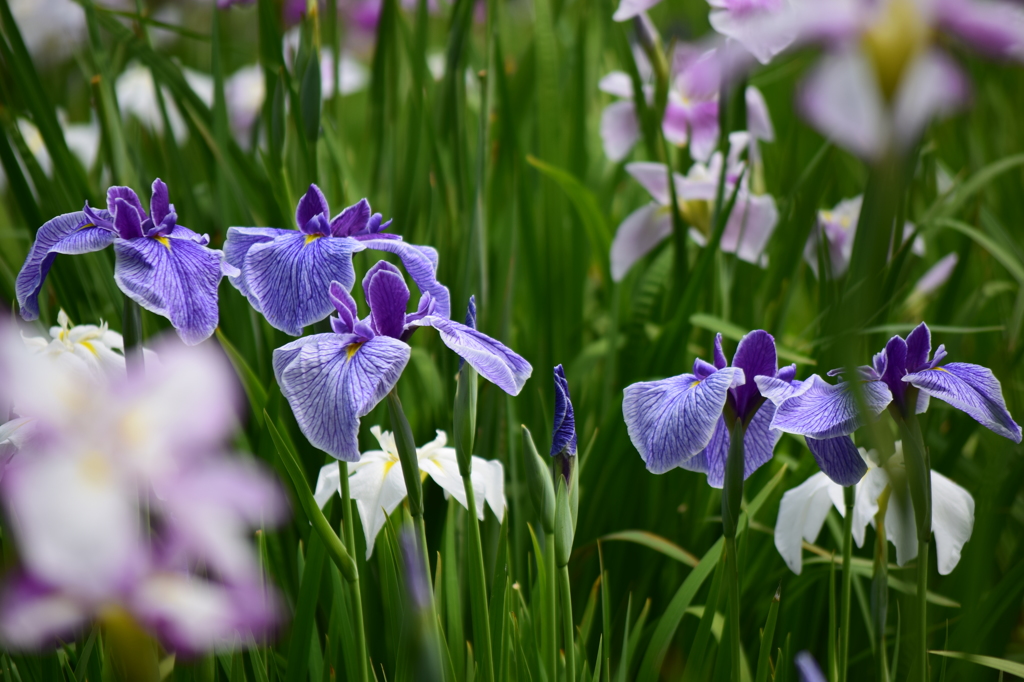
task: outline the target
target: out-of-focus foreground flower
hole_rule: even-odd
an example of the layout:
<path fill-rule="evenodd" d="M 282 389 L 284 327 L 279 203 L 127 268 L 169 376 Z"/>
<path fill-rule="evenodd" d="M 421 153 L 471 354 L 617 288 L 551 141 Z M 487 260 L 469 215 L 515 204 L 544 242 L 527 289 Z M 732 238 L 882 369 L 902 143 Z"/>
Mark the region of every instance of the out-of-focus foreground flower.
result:
<path fill-rule="evenodd" d="M 288 508 L 275 480 L 255 464 L 229 455 L 224 443 L 235 427 L 237 398 L 234 377 L 225 360 L 210 346 L 187 349 L 177 345 L 160 349 L 161 362 L 147 366 L 144 376 L 105 375 L 73 370 L 46 354 L 33 353 L 8 329 L 0 346 L 0 404 L 10 404 L 19 417 L 32 420 L 32 430 L 19 442 L 21 453 L 9 463 L 0 482 L 0 501 L 18 552 L 19 565 L 6 576 L 0 594 L 0 643 L 14 649 L 36 649 L 72 636 L 93 622 L 128 621 L 149 631 L 170 651 L 189 653 L 242 644 L 250 635 L 261 636 L 277 623 L 277 597 L 264 586 L 262 572 L 249 538 L 250 529 L 282 521 Z"/>

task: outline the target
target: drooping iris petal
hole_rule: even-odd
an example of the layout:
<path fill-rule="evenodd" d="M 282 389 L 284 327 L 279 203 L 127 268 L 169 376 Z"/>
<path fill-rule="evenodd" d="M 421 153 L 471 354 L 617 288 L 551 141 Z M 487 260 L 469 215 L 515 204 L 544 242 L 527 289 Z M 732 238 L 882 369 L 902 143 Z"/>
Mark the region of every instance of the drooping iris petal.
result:
<path fill-rule="evenodd" d="M 621 98 L 629 99 L 633 97 L 633 83 L 630 75 L 622 71 L 612 71 L 604 76 L 598 83 L 598 88 L 603 92 L 614 95 Z"/>
<path fill-rule="evenodd" d="M 665 164 L 649 162 L 635 162 L 626 165 L 625 170 L 650 193 L 655 202 L 668 207 L 671 203 L 671 194 L 669 186 L 669 169 Z M 678 186 L 679 178 L 673 173 L 674 180 Z"/>
<path fill-rule="evenodd" d="M 575 429 L 574 411 L 569 392 L 568 384 L 562 365 L 557 365 L 554 370 L 555 395 L 552 445 L 550 455 L 555 456 L 565 450 L 569 456 L 575 455 L 577 450 L 577 435 Z"/>
<path fill-rule="evenodd" d="M 979 51 L 994 57 L 1020 59 L 1024 48 L 1024 18 L 1020 7 L 1007 2 L 980 2 L 976 0 L 938 0 L 934 5 L 937 23 Z"/>
<path fill-rule="evenodd" d="M 198 344 L 214 333 L 218 320 L 217 293 L 222 273 L 220 252 L 209 249 L 189 239 L 162 239 L 146 238 L 116 241 L 114 246 L 116 258 L 114 277 L 121 290 L 140 305 L 150 311 L 168 318 L 184 342 L 190 345 Z"/>
<path fill-rule="evenodd" d="M 944 575 L 950 574 L 959 562 L 963 546 L 969 539 L 973 530 L 975 503 L 969 492 L 946 477 L 932 470 L 931 475 L 933 508 L 932 527 L 935 537 L 936 555 L 939 574 Z"/>
<path fill-rule="evenodd" d="M 438 331 L 443 342 L 452 350 L 467 362 L 483 377 L 511 395 L 518 395 L 532 372 L 532 367 L 526 360 L 498 341 L 476 330 L 454 321 L 431 314 L 415 322 L 416 326 L 430 326 Z"/>
<path fill-rule="evenodd" d="M 446 318 L 451 316 L 450 294 L 447 288 L 437 280 L 436 273 L 438 265 L 438 256 L 436 250 L 428 246 L 412 245 L 398 239 L 375 238 L 373 239 L 359 239 L 358 244 L 365 248 L 383 251 L 399 256 L 405 269 L 423 294 L 430 294 L 434 302 L 433 314 Z M 356 250 L 361 250 L 357 245 Z"/>
<path fill-rule="evenodd" d="M 737 415 L 742 419 L 761 397 L 755 379 L 760 376 L 775 377 L 777 370 L 777 355 L 774 338 L 765 330 L 754 330 L 743 336 L 739 342 L 732 361 L 732 366 L 742 369 L 747 380 L 744 384 L 734 389 L 733 393 Z"/>
<path fill-rule="evenodd" d="M 29 576 L 17 575 L 7 581 L 0 598 L 0 644 L 9 649 L 35 650 L 62 639 L 69 640 L 71 635 L 85 626 L 92 614 L 86 605 L 80 603 L 61 592 L 48 587 Z"/>
<path fill-rule="evenodd" d="M 920 56 L 909 65 L 901 80 L 894 104 L 893 117 L 894 134 L 897 141 L 904 149 L 915 143 L 921 133 L 932 119 L 950 114 L 966 102 L 969 89 L 967 80 L 960 68 L 944 52 L 934 49 Z"/>
<path fill-rule="evenodd" d="M 680 465 L 695 456 L 708 446 L 725 404 L 728 390 L 744 382 L 743 370 L 735 368 L 723 368 L 702 381 L 690 373 L 658 381 L 634 383 L 624 390 L 623 411 L 630 438 L 650 471 L 659 474 Z"/>
<path fill-rule="evenodd" d="M 804 384 L 803 392 L 784 401 L 777 410 L 771 427 L 787 432 L 823 439 L 850 434 L 863 424 L 863 418 L 858 409 L 856 398 L 849 383 L 830 385 L 816 375 L 812 375 Z M 861 389 L 868 408 L 872 415 L 880 414 L 892 400 L 892 394 L 882 381 L 861 382 Z"/>
<path fill-rule="evenodd" d="M 274 351 L 274 367 L 278 382 L 304 434 L 314 446 L 339 459 L 351 462 L 359 461 L 358 435 L 359 420 L 377 405 L 395 385 L 410 357 L 410 347 L 401 341 L 388 337 L 376 337 L 362 344 L 350 343 L 350 337 L 333 334 L 323 334 L 302 338 Z"/>
<path fill-rule="evenodd" d="M 676 101 L 677 97 L 672 97 L 672 92 L 666 106 L 662 124 L 662 128 L 665 139 L 669 144 L 681 147 L 686 145 L 689 140 L 689 124 L 687 108 L 681 103 Z"/>
<path fill-rule="evenodd" d="M 288 235 L 270 241 L 255 244 L 250 247 L 244 263 L 245 282 L 251 294 L 250 301 L 254 296 L 259 302 L 261 311 L 272 326 L 294 336 L 300 335 L 303 328 L 328 316 L 333 309 L 328 296 L 330 282 L 337 280 L 350 290 L 355 280 L 355 272 L 352 262 L 352 254 L 361 249 L 355 240 L 307 235 L 297 231 L 289 231 Z"/>
<path fill-rule="evenodd" d="M 882 95 L 872 69 L 866 58 L 858 50 L 849 50 L 824 56 L 805 81 L 799 95 L 800 107 L 808 120 L 823 134 L 862 157 L 873 159 L 883 153 L 887 145 L 890 133 Z"/>
<path fill-rule="evenodd" d="M 693 104 L 689 111 L 690 145 L 690 154 L 695 160 L 706 161 L 714 152 L 719 136 L 719 107 L 717 99 Z"/>
<path fill-rule="evenodd" d="M 371 451 L 364 454 L 361 460 L 351 466 L 351 472 L 349 480 L 351 497 L 356 500 L 366 543 L 366 560 L 371 557 L 376 537 L 386 522 L 388 517 L 406 497 L 407 493 L 401 462 L 384 451 Z"/>
<path fill-rule="evenodd" d="M 102 250 L 114 242 L 116 235 L 110 230 L 93 226 L 84 212 L 79 211 L 58 216 L 52 219 L 39 228 L 26 260 L 16 279 L 16 294 L 23 318 L 27 320 L 37 319 L 39 315 L 38 296 L 49 270 L 58 254 L 79 254 Z"/>
<path fill-rule="evenodd" d="M 484 494 L 477 497 L 485 500 L 500 523 L 503 519 L 506 502 L 504 488 L 504 471 L 502 463 L 498 460 L 487 460 L 473 455 L 472 462 L 472 479 L 475 491 L 477 488 L 478 480 L 483 489 Z M 477 515 L 483 517 L 482 510 Z"/>
<path fill-rule="evenodd" d="M 611 103 L 603 110 L 600 125 L 600 133 L 605 154 L 612 162 L 619 162 L 627 156 L 640 137 L 640 127 L 636 112 L 635 103 L 630 100 L 624 100 Z"/>
<path fill-rule="evenodd" d="M 777 406 L 781 405 L 785 400 L 802 392 L 805 388 L 809 388 L 810 384 L 805 381 L 800 381 L 786 380 L 777 376 L 756 376 L 755 382 L 761 395 L 765 398 L 773 403 Z"/>
<path fill-rule="evenodd" d="M 848 435 L 824 439 L 806 438 L 806 444 L 822 471 L 832 480 L 842 486 L 849 486 L 854 485 L 862 479 L 867 469 L 867 465 L 861 456 L 859 450 Z"/>
<path fill-rule="evenodd" d="M 757 265 L 761 265 L 768 242 L 778 222 L 778 211 L 773 196 L 750 194 L 746 189 L 740 188 L 736 204 L 729 218 L 721 239 L 720 246 L 723 252 L 736 254 L 740 259 Z"/>
<path fill-rule="evenodd" d="M 656 203 L 650 203 L 633 212 L 620 224 L 612 243 L 610 259 L 612 277 L 614 281 L 621 281 L 636 262 L 646 255 L 672 233 L 672 218 L 670 210 Z"/>
<path fill-rule="evenodd" d="M 1021 427 L 1015 422 L 1006 408 L 1000 383 L 989 369 L 969 363 L 950 363 L 941 367 L 937 367 L 906 375 L 902 380 L 915 386 L 932 397 L 937 398 L 968 414 L 984 426 L 1016 443 L 1020 443 L 1022 438 Z"/>
<path fill-rule="evenodd" d="M 822 472 L 814 474 L 798 486 L 789 490 L 783 495 L 779 508 L 779 514 L 775 525 L 774 540 L 775 546 L 792 572 L 798 575 L 802 573 L 802 541 L 806 541 L 812 543 L 816 540 L 827 517 L 830 507 L 834 506 L 842 516 L 846 514 L 842 488 L 834 483 Z"/>
<path fill-rule="evenodd" d="M 774 16 L 784 11 L 785 3 L 779 0 L 755 0 L 751 2 L 731 2 L 727 0 L 709 0 L 712 10 L 709 17 L 711 25 L 717 33 L 735 40 L 745 48 L 762 64 L 766 64 L 791 43 L 794 36 L 792 31 L 774 30 L 765 30 L 766 23 L 770 24 Z"/>
<path fill-rule="evenodd" d="M 246 277 L 245 259 L 252 247 L 257 244 L 268 242 L 283 236 L 294 235 L 296 231 L 277 228 L 249 227 L 229 227 L 224 245 L 225 261 L 239 270 L 239 274 L 228 278 L 231 282 L 250 303 L 256 311 L 262 313 L 259 299 L 251 293 Z"/>

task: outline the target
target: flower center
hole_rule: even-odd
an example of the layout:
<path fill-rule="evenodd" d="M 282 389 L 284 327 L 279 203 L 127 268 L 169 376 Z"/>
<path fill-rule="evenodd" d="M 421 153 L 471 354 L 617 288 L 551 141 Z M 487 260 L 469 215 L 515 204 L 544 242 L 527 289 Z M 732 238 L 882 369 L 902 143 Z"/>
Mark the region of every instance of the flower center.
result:
<path fill-rule="evenodd" d="M 305 237 L 305 245 L 308 245 L 314 241 L 324 236 L 320 234 L 310 234 Z"/>
<path fill-rule="evenodd" d="M 680 202 L 680 210 L 687 223 L 697 229 L 706 236 L 710 234 L 710 224 L 712 207 L 711 202 L 704 200 L 695 199 L 691 200 L 685 200 Z"/>
<path fill-rule="evenodd" d="M 883 7 L 873 23 L 864 34 L 863 45 L 873 65 L 881 87 L 886 98 L 891 100 L 899 85 L 904 71 L 914 58 L 927 47 L 931 39 L 930 27 L 916 6 L 914 0 L 890 0 L 883 3 Z"/>
<path fill-rule="evenodd" d="M 171 246 L 170 241 L 167 237 L 163 236 L 157 236 L 153 237 L 169 251 L 171 250 Z"/>
<path fill-rule="evenodd" d="M 358 343 L 353 343 L 347 346 L 346 350 L 346 354 L 348 361 L 352 358 L 363 344 L 362 342 Z"/>

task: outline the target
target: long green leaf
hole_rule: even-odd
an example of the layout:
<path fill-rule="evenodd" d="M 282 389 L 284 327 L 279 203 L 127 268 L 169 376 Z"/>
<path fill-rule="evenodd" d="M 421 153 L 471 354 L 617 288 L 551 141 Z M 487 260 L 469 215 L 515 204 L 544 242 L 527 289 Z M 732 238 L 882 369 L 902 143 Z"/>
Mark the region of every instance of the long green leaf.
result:
<path fill-rule="evenodd" d="M 933 650 L 928 653 L 936 655 L 970 662 L 1003 672 L 1009 673 L 1018 677 L 1024 678 L 1024 664 L 1016 662 L 989 656 L 976 655 L 962 652 L 947 651 L 939 650 Z"/>

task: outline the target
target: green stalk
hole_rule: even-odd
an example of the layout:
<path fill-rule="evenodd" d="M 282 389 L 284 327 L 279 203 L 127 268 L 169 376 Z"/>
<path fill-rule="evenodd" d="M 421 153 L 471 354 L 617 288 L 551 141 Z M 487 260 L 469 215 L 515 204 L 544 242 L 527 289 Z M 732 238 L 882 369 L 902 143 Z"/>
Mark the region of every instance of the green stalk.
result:
<path fill-rule="evenodd" d="M 491 682 L 494 678 L 493 653 L 487 599 L 482 543 L 476 509 L 475 495 L 471 481 L 471 477 L 469 473 L 462 475 L 466 495 L 468 511 L 467 518 L 468 544 L 467 561 L 474 563 L 470 567 L 470 590 L 476 654 L 479 658 L 479 669 L 484 682 Z"/>
<path fill-rule="evenodd" d="M 144 371 L 144 357 L 142 347 L 142 327 L 141 310 L 139 304 L 126 295 L 124 301 L 122 328 L 125 360 L 128 374 L 132 376 L 141 375 Z"/>
<path fill-rule="evenodd" d="M 574 641 L 574 623 L 572 611 L 570 579 L 567 565 L 563 565 L 559 572 L 559 595 L 561 603 L 566 667 L 566 682 L 576 682 Z"/>
<path fill-rule="evenodd" d="M 545 560 L 546 566 L 545 577 L 546 581 L 545 590 L 547 598 L 546 600 L 548 609 L 546 614 L 547 622 L 546 635 L 547 653 L 549 672 L 549 680 L 557 680 L 557 616 L 556 607 L 557 597 L 555 584 L 556 566 L 555 557 L 554 534 L 550 532 L 545 534 Z"/>
<path fill-rule="evenodd" d="M 349 581 L 351 600 L 353 604 L 356 633 L 357 647 L 359 654 L 358 666 L 360 682 L 368 682 L 369 678 L 367 649 L 360 584 L 358 573 L 354 580 Z M 354 548 L 354 523 L 350 493 L 347 461 L 338 461 L 340 475 L 343 507 L 342 509 L 345 541 Z"/>
<path fill-rule="evenodd" d="M 854 490 L 853 486 L 846 486 L 844 490 L 845 513 L 843 533 L 843 548 L 840 638 L 839 647 L 839 682 L 846 682 L 849 651 L 849 640 L 852 576 L 851 566 L 852 552 L 852 528 L 854 497 Z"/>
<path fill-rule="evenodd" d="M 740 651 L 740 594 L 736 538 L 726 536 L 725 541 L 726 582 L 728 586 L 728 608 L 729 638 L 731 673 L 730 682 L 740 682 L 741 678 Z"/>
<path fill-rule="evenodd" d="M 744 463 L 744 425 L 729 409 L 726 414 L 727 422 L 732 422 L 722 497 L 722 514 L 726 570 L 725 579 L 728 587 L 729 605 L 729 637 L 731 677 L 731 682 L 741 682 L 740 638 L 740 585 L 736 539 L 742 499 Z"/>
<path fill-rule="evenodd" d="M 927 591 L 929 551 L 930 542 L 928 537 L 918 537 L 918 546 L 917 591 L 916 598 L 918 635 L 919 641 L 917 649 L 917 661 L 915 666 L 919 671 L 919 679 L 923 682 L 929 681 L 928 664 L 928 654 L 927 637 L 928 633 L 927 618 Z"/>
<path fill-rule="evenodd" d="M 872 605 L 874 624 L 877 640 L 877 656 L 878 678 L 879 682 L 889 682 L 889 672 L 885 636 L 885 630 L 887 618 L 888 596 L 888 549 L 885 525 L 885 517 L 891 489 L 887 488 L 879 498 L 879 509 L 875 516 L 876 526 L 876 540 L 874 556 L 872 587 Z"/>

